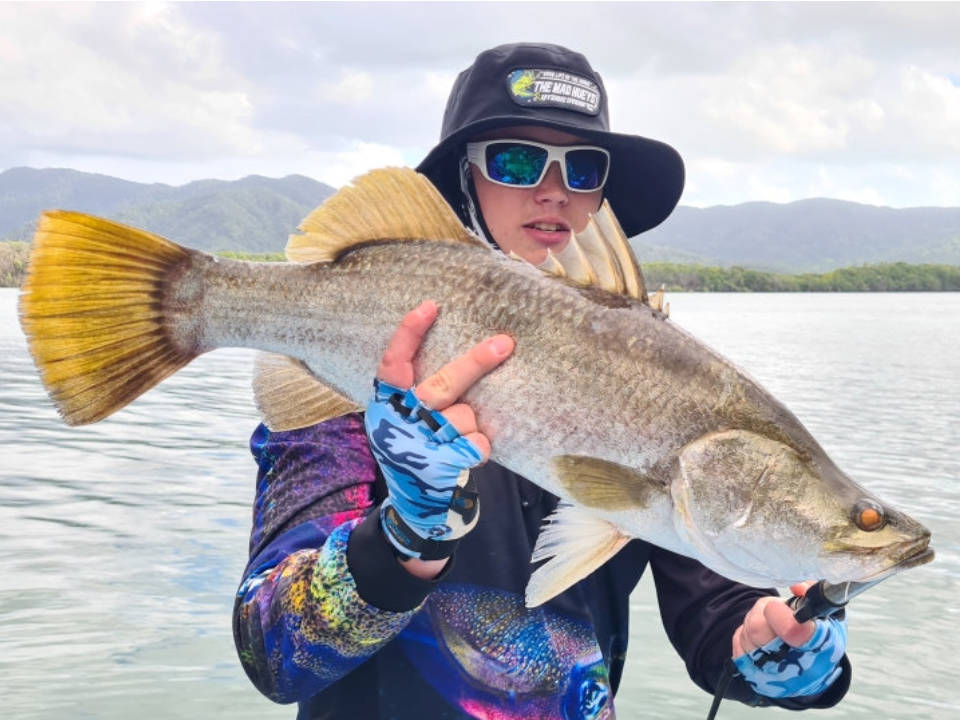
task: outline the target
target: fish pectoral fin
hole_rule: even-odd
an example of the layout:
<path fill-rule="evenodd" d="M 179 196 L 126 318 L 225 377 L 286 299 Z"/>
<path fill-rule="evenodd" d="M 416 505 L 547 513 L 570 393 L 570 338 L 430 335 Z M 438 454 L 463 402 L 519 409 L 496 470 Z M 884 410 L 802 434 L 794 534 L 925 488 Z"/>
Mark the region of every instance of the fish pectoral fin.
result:
<path fill-rule="evenodd" d="M 481 240 L 467 230 L 439 192 L 426 177 L 409 168 L 392 167 L 374 170 L 355 179 L 327 200 L 303 220 L 299 227 L 303 234 L 290 236 L 286 249 L 287 258 L 294 262 L 332 262 L 353 247 L 376 241 L 433 240 L 440 242 L 464 243 L 487 247 Z"/>
<path fill-rule="evenodd" d="M 591 214 L 584 229 L 578 233 L 571 233 L 570 241 L 558 254 L 548 253 L 546 261 L 537 266 L 547 274 L 570 278 L 580 284 L 599 287 L 610 292 L 628 296 L 649 304 L 642 272 L 626 236 L 615 216 L 609 203 L 606 199 L 597 212 Z"/>
<path fill-rule="evenodd" d="M 576 455 L 564 455 L 553 458 L 553 466 L 558 478 L 568 497 L 580 505 L 600 511 L 614 511 L 635 509 L 648 507 L 655 496 L 662 495 L 669 492 L 664 484 L 632 468 L 612 462 L 588 456 Z"/>
<path fill-rule="evenodd" d="M 280 354 L 261 352 L 256 355 L 253 382 L 255 400 L 267 426 L 274 431 L 286 431 L 305 427 L 353 412 L 363 410 L 360 406 L 322 382 L 299 360 Z"/>
<path fill-rule="evenodd" d="M 546 520 L 537 540 L 531 562 L 548 561 L 533 572 L 526 589 L 525 605 L 529 608 L 536 607 L 551 599 L 591 573 L 613 557 L 631 538 L 610 522 L 594 515 L 574 505 L 562 504 Z"/>

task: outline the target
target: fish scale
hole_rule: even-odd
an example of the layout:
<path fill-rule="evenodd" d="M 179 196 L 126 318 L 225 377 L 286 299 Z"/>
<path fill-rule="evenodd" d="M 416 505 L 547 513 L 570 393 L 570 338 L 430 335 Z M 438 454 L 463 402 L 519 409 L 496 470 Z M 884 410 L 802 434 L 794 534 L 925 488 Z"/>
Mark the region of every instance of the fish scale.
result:
<path fill-rule="evenodd" d="M 307 408 L 296 417 L 306 425 L 365 405 L 378 361 L 402 315 L 429 298 L 441 309 L 416 358 L 417 377 L 424 378 L 486 337 L 505 332 L 516 340 L 513 356 L 464 394 L 492 445 L 492 458 L 565 500 L 539 536 L 532 560 L 548 560 L 533 573 L 526 597 L 531 606 L 545 601 L 605 562 L 630 538 L 637 537 L 698 560 L 729 578 L 756 585 L 783 585 L 817 576 L 835 583 L 873 579 L 932 558 L 927 530 L 856 484 L 835 465 L 793 414 L 745 373 L 672 322 L 639 291 L 634 296 L 597 285 L 589 268 L 552 262 L 552 274 L 494 252 L 468 234 L 428 181 L 410 171 L 389 169 L 360 178 L 309 216 L 287 246 L 292 263 L 263 264 L 217 259 L 144 232 L 78 213 L 52 212 L 41 217 L 21 300 L 21 321 L 47 389 L 69 423 L 93 422 L 115 411 L 201 353 L 224 347 L 249 347 L 293 358 L 281 374 L 257 374 L 258 399 L 268 417 L 282 416 L 286 408 Z M 607 207 L 593 224 L 591 257 L 613 258 L 612 246 L 625 238 L 597 234 L 599 226 L 617 227 Z M 596 275 L 642 277 L 638 267 Z"/>

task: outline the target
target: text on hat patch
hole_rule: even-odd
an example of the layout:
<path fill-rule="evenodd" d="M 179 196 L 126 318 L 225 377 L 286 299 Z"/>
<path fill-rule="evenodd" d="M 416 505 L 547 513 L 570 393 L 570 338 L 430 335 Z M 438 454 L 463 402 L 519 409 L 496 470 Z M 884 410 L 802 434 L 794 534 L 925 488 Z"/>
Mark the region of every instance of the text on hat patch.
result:
<path fill-rule="evenodd" d="M 511 71 L 507 76 L 507 91 L 513 101 L 522 106 L 539 106 L 556 107 L 580 112 L 585 114 L 596 115 L 599 111 L 601 95 L 597 84 L 585 77 L 558 70 L 521 68 Z"/>

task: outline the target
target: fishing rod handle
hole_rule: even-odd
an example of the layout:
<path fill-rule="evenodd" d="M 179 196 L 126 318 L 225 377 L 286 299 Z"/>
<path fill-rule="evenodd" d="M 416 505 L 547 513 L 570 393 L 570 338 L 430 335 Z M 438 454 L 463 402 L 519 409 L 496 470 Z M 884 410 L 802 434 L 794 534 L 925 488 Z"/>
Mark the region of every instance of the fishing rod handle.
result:
<path fill-rule="evenodd" d="M 846 603 L 837 604 L 829 599 L 825 593 L 826 581 L 822 580 L 806 590 L 805 595 L 792 597 L 786 602 L 794 611 L 794 617 L 799 624 L 816 618 L 826 618 L 836 614 L 843 609 Z"/>

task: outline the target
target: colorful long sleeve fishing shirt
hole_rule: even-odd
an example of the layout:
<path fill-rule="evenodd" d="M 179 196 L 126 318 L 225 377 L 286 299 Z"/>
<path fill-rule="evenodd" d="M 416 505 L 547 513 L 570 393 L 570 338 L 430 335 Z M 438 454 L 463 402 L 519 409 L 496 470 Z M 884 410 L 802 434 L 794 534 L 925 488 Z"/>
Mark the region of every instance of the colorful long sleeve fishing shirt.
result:
<path fill-rule="evenodd" d="M 529 561 L 542 520 L 556 507 L 557 498 L 493 462 L 476 470 L 482 509 L 477 527 L 462 540 L 452 561 L 436 581 L 419 580 L 402 568 L 381 532 L 376 507 L 385 492 L 366 441 L 360 416 L 351 415 L 298 431 L 273 433 L 260 425 L 250 445 L 259 465 L 249 562 L 238 593 L 234 615 L 234 635 L 242 664 L 255 686 L 274 702 L 299 703 L 298 719 L 576 719 L 614 718 L 614 697 L 621 679 L 628 638 L 629 595 L 648 565 L 653 573 L 664 627 L 694 682 L 712 694 L 730 652 L 732 633 L 758 597 L 775 593 L 732 583 L 692 560 L 635 539 L 596 572 L 539 608 L 525 609 L 523 595 L 531 570 Z M 773 704 L 794 709 L 832 706 L 846 693 L 851 673 L 846 657 L 843 674 L 821 697 L 775 700 L 759 697 L 739 678 L 730 684 L 725 696 L 751 704 Z"/>

